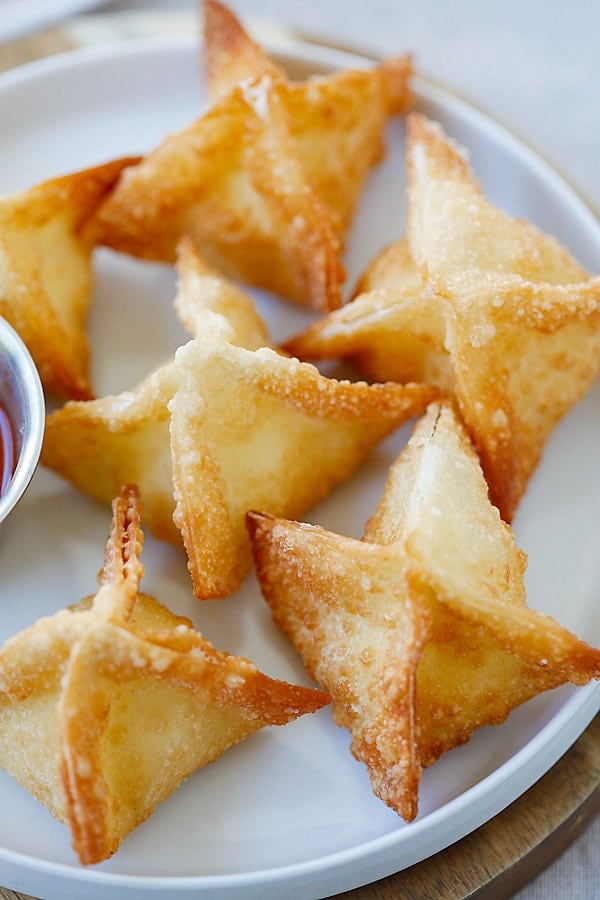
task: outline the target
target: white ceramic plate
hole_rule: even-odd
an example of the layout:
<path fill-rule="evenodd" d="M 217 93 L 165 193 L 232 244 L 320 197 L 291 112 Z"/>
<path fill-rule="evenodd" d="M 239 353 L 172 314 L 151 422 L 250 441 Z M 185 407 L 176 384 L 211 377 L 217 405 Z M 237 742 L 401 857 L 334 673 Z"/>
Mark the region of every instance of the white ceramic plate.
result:
<path fill-rule="evenodd" d="M 408 826 L 372 795 L 365 769 L 348 754 L 348 734 L 333 725 L 327 709 L 284 728 L 267 730 L 226 753 L 221 760 L 196 774 L 128 839 L 112 860 L 89 870 L 77 865 L 66 829 L 1 772 L 0 883 L 46 898 L 175 897 L 187 893 L 206 897 L 317 898 L 358 886 L 408 866 L 446 847 L 497 813 L 537 780 L 575 740 L 600 707 L 600 688 L 590 687 L 549 692 L 514 712 L 504 726 L 480 730 L 466 747 L 451 752 L 423 775 L 419 820 Z M 0 79 L 2 138 L 1 192 L 7 193 L 59 173 L 151 148 L 164 134 L 188 122 L 204 106 L 194 41 L 151 42 L 79 52 L 12 72 Z M 600 431 L 600 399 L 596 388 L 558 428 L 514 523 L 520 545 L 529 553 L 529 604 L 551 614 L 592 642 L 599 641 L 597 616 L 600 483 L 597 466 Z M 13 519 L 0 551 L 0 639 L 92 591 L 101 562 L 110 514 L 42 469 Z M 511 213 L 525 215 L 561 238 L 591 270 L 600 268 L 600 227 L 582 202 L 536 156 L 497 125 L 450 94 L 418 82 L 419 106 L 471 149 L 473 164 L 491 198 Z M 169 267 L 137 263 L 104 251 L 95 259 L 98 281 L 91 326 L 96 387 L 100 394 L 128 388 L 186 338 L 170 310 L 175 276 Z M 183 555 L 147 537 L 144 588 L 179 613 L 188 614 L 219 648 L 252 657 L 266 673 L 291 680 L 306 681 L 299 659 L 273 625 L 251 577 L 237 597 L 200 604 L 192 598 Z M 390 126 L 388 157 L 369 182 L 348 247 L 349 284 L 384 242 L 397 238 L 405 228 L 403 125 Z M 307 518 L 356 537 L 378 500 L 388 467 L 407 438 L 406 428 L 379 448 L 360 472 Z M 278 48 L 296 70 L 365 64 L 359 59 L 304 44 Z M 263 295 L 258 299 L 277 339 L 299 330 L 309 316 Z"/>

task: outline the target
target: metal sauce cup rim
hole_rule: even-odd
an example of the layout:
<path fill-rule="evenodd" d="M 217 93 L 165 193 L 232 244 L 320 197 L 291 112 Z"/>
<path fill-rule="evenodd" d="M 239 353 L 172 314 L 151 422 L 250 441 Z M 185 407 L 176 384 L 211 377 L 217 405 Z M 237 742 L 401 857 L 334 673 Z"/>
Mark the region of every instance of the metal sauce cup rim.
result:
<path fill-rule="evenodd" d="M 6 489 L 0 497 L 0 524 L 4 521 L 24 494 L 36 470 L 39 461 L 45 428 L 45 399 L 38 371 L 28 350 L 21 338 L 10 324 L 0 317 L 0 401 L 5 408 L 12 425 L 16 457 L 14 471 Z"/>

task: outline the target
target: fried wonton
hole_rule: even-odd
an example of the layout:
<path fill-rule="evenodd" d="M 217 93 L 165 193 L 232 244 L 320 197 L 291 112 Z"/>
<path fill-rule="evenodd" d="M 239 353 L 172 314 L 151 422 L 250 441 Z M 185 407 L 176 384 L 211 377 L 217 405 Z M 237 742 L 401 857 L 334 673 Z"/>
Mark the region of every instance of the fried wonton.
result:
<path fill-rule="evenodd" d="M 100 502 L 109 503 L 123 482 L 138 482 L 145 498 L 147 524 L 156 536 L 186 547 L 195 593 L 200 599 L 226 595 L 236 590 L 252 563 L 243 517 L 248 509 L 259 506 L 281 515 L 300 516 L 349 475 L 372 448 L 401 423 L 422 411 L 437 392 L 433 388 L 416 385 L 350 383 L 324 377 L 314 367 L 282 355 L 269 347 L 249 349 L 234 342 L 260 344 L 258 321 L 246 297 L 241 297 L 231 285 L 221 305 L 213 289 L 223 280 L 216 273 L 199 275 L 202 259 L 182 244 L 178 309 L 198 336 L 177 351 L 174 360 L 156 371 L 134 390 L 88 402 L 71 402 L 48 416 L 41 461 Z M 203 308 L 200 298 L 204 291 L 208 298 Z"/>
<path fill-rule="evenodd" d="M 523 220 L 513 219 L 486 201 L 461 151 L 445 136 L 439 126 L 414 113 L 409 118 L 408 148 L 409 214 L 407 240 L 387 249 L 361 281 L 362 294 L 340 312 L 324 318 L 285 346 L 300 358 L 349 357 L 373 379 L 418 380 L 437 384 L 444 390 L 452 388 L 462 415 L 481 458 L 493 502 L 498 505 L 506 522 L 512 519 L 553 427 L 590 387 L 600 371 L 600 277 L 591 278 L 580 265 L 557 241 Z"/>
<path fill-rule="evenodd" d="M 244 520 L 245 511 L 258 506 L 280 515 L 298 516 L 310 508 L 348 477 L 378 442 L 426 406 L 430 389 L 417 385 L 371 385 L 338 381 L 324 377 L 315 368 L 265 348 L 254 352 L 224 344 L 209 346 L 195 340 L 179 350 L 176 356 L 178 387 L 170 403 L 173 480 L 176 502 L 175 520 L 183 536 L 197 597 L 224 596 L 237 588 L 252 564 Z"/>
<path fill-rule="evenodd" d="M 118 178 L 123 168 L 136 160 L 124 159 L 51 180 L 0 199 L 0 313 L 17 331 L 27 346 L 38 368 L 45 387 L 74 399 L 87 399 L 93 395 L 88 373 L 89 350 L 85 327 L 92 282 L 90 258 L 93 244 L 86 232 L 86 224 Z"/>
<path fill-rule="evenodd" d="M 510 711 L 538 693 L 569 681 L 579 685 L 600 676 L 600 654 L 552 619 L 525 606 L 525 554 L 516 548 L 513 534 L 490 503 L 479 460 L 450 405 L 432 404 L 392 469 L 381 501 L 360 541 L 327 532 L 321 528 L 256 513 L 247 514 L 259 580 L 276 622 L 289 634 L 312 676 L 332 694 L 335 721 L 351 730 L 353 754 L 367 765 L 375 793 L 408 821 L 417 815 L 420 772 L 446 751 L 466 742 L 477 727 L 502 723 Z"/>
<path fill-rule="evenodd" d="M 282 86 L 265 77 L 236 87 L 188 127 L 168 137 L 139 164 L 126 169 L 116 187 L 99 210 L 93 229 L 97 242 L 142 258 L 173 262 L 178 239 L 188 233 L 200 247 L 208 262 L 223 272 L 323 311 L 340 305 L 340 287 L 344 274 L 333 216 L 309 186 L 287 127 L 287 113 L 281 101 Z"/>
<path fill-rule="evenodd" d="M 346 69 L 300 82 L 293 82 L 286 74 L 247 33 L 229 9 L 214 0 L 205 0 L 205 67 L 207 84 L 212 98 L 220 98 L 243 80 L 267 77 L 280 84 L 282 101 L 287 111 L 289 131 L 296 145 L 297 154 L 311 186 L 319 197 L 336 215 L 340 236 L 346 232 L 363 185 L 370 171 L 384 154 L 384 130 L 390 116 L 406 112 L 411 105 L 410 82 L 412 67 L 409 55 L 393 58 L 369 70 Z"/>
<path fill-rule="evenodd" d="M 143 569 L 138 559 L 143 537 L 140 527 L 138 491 L 131 486 L 122 490 L 113 507 L 113 526 L 96 595 L 36 623 L 7 641 L 0 652 L 0 764 L 57 817 L 70 826 L 75 851 L 83 864 L 96 863 L 111 856 L 130 833 L 195 770 L 218 758 L 225 750 L 267 725 L 281 725 L 322 707 L 330 698 L 321 691 L 277 681 L 261 673 L 250 660 L 218 651 L 186 619 L 175 615 L 151 597 L 137 592 Z"/>

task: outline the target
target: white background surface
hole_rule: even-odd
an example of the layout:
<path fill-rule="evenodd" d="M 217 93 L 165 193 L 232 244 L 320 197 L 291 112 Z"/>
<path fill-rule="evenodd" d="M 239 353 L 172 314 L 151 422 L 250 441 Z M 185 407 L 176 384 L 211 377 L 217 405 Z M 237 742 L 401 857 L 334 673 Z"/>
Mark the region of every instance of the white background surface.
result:
<path fill-rule="evenodd" d="M 573 183 L 596 208 L 600 208 L 600 170 L 598 166 L 600 107 L 600 4 L 595 0 L 580 0 L 576 4 L 558 0 L 509 0 L 495 4 L 472 0 L 312 0 L 299 0 L 295 4 L 278 0 L 231 0 L 230 5 L 242 18 L 273 18 L 329 39 L 388 54 L 412 50 L 418 69 L 451 87 L 516 131 Z M 600 824 L 596 823 L 562 857 L 519 894 L 519 900 L 590 900 L 600 895 L 600 868 L 599 864 Z M 135 2 L 106 3 L 106 10 L 153 8 L 195 9 L 195 0 Z"/>
<path fill-rule="evenodd" d="M 63 17 L 100 6 L 103 0 L 0 0 L 0 40 L 13 40 L 26 34 L 34 28 L 50 25 Z"/>

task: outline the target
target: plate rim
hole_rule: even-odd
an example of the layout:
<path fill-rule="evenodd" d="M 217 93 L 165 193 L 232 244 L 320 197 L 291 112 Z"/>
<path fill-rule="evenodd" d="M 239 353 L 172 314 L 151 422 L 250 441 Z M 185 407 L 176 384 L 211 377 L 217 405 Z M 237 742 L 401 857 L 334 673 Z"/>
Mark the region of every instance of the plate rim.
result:
<path fill-rule="evenodd" d="M 301 862 L 243 872 L 202 875 L 138 875 L 110 872 L 42 859 L 0 846 L 0 862 L 32 875 L 36 874 L 83 883 L 100 891 L 93 896 L 104 896 L 104 891 L 122 887 L 146 893 L 158 890 L 178 893 L 211 891 L 214 896 L 243 896 L 256 896 L 248 890 L 261 888 L 260 897 L 282 897 L 281 889 L 286 886 L 294 889 L 322 885 L 335 876 L 335 891 L 354 888 L 402 870 L 439 852 L 475 830 L 504 809 L 548 771 L 578 738 L 600 709 L 600 683 L 592 682 L 584 687 L 566 686 L 557 689 L 569 694 L 558 711 L 518 752 L 457 797 L 410 825 L 411 832 L 420 832 L 453 818 L 455 811 L 469 800 L 478 799 L 481 808 L 474 824 L 471 818 L 432 852 L 417 853 L 414 859 L 397 868 L 390 859 L 385 867 L 380 860 L 397 842 L 404 829 L 397 829 L 342 850 Z M 159 52 L 165 54 L 197 45 L 197 38 L 190 35 L 137 37 L 78 47 L 26 63 L 0 74 L 0 97 L 7 91 L 50 74 L 121 57 L 143 56 Z M 416 97 L 443 104 L 480 123 L 497 138 L 510 145 L 528 162 L 534 165 L 568 203 L 577 205 L 578 213 L 595 232 L 600 246 L 600 223 L 592 207 L 580 193 L 559 171 L 525 140 L 484 110 L 439 82 L 418 73 L 413 82 Z M 265 42 L 274 55 L 294 55 L 303 60 L 331 66 L 354 64 L 370 67 L 374 59 L 351 51 L 291 38 L 282 38 Z M 506 770 L 521 769 L 520 775 L 504 795 L 501 807 L 494 803 L 494 811 L 486 811 L 484 801 L 496 783 L 505 783 Z M 351 885 L 340 878 L 340 867 L 347 873 L 349 864 L 356 869 L 369 857 L 376 860 L 377 875 L 358 881 L 350 873 Z M 544 769 L 540 771 L 532 764 L 538 753 L 545 753 Z M 576 727 L 566 735 L 566 730 L 574 721 Z"/>

